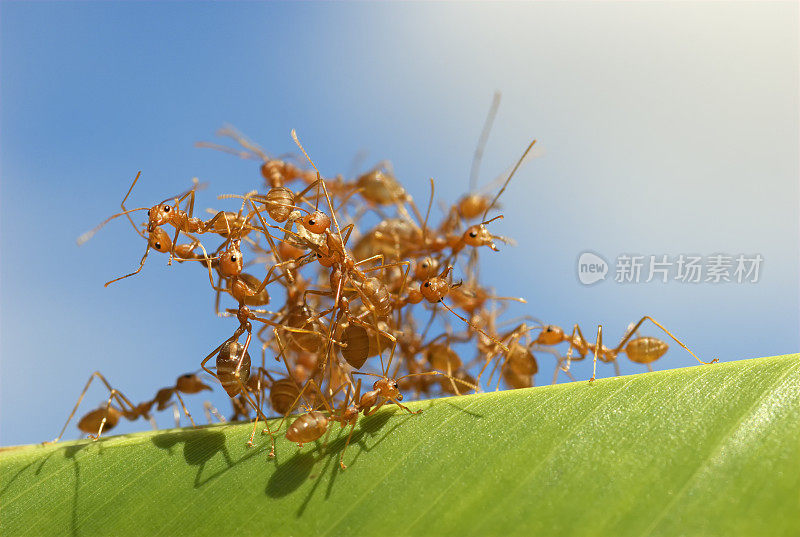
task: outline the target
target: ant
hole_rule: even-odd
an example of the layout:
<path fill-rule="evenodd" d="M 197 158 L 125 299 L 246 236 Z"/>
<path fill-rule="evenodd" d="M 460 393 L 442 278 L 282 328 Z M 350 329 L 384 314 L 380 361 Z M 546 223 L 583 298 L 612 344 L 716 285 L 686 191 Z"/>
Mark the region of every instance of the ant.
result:
<path fill-rule="evenodd" d="M 270 187 L 281 187 L 295 179 L 301 179 L 309 183 L 314 181 L 314 174 L 308 170 L 304 170 L 284 160 L 270 158 L 259 146 L 248 139 L 231 126 L 227 125 L 216 132 L 217 136 L 230 137 L 246 149 L 242 152 L 226 146 L 207 142 L 197 142 L 194 146 L 209 148 L 232 154 L 243 159 L 261 160 L 260 173 Z"/>
<path fill-rule="evenodd" d="M 159 390 L 156 394 L 152 402 L 157 404 L 157 410 L 163 410 L 169 406 L 172 396 L 175 395 L 179 402 L 184 413 L 188 417 L 193 427 L 197 427 L 180 394 L 195 394 L 205 390 L 211 390 L 211 387 L 202 382 L 196 373 L 188 373 L 178 377 L 174 385 Z"/>
<path fill-rule="evenodd" d="M 508 347 L 461 315 L 456 312 L 445 303 L 444 299 L 452 289 L 460 286 L 461 282 L 456 284 L 452 284 L 449 277 L 453 269 L 452 265 L 447 265 L 439 275 L 424 281 L 420 286 L 418 290 L 414 289 L 410 291 L 407 297 L 401 300 L 401 304 L 410 303 L 415 304 L 420 302 L 423 298 L 432 304 L 440 304 L 453 314 L 464 322 L 474 330 L 495 342 L 506 352 L 508 352 Z"/>
<path fill-rule="evenodd" d="M 99 379 L 109 391 L 109 396 L 106 403 L 84 415 L 79 421 L 78 429 L 87 434 L 94 440 L 98 440 L 104 430 L 110 430 L 117 425 L 121 417 L 133 421 L 139 417 L 143 417 L 153 422 L 149 412 L 153 402 L 146 402 L 136 406 L 121 392 L 112 387 L 103 375 L 96 370 L 89 378 L 68 418 L 57 437 L 49 443 L 55 443 L 59 442 L 66 430 L 69 423 L 75 414 L 81 402 L 95 378 Z M 116 402 L 120 408 L 113 406 L 111 402 Z"/>
<path fill-rule="evenodd" d="M 602 345 L 602 324 L 598 328 L 598 336 L 595 345 L 588 343 L 584 337 L 578 324 L 575 324 L 571 335 L 567 336 L 561 327 L 553 325 L 545 325 L 534 343 L 545 345 L 556 345 L 562 342 L 568 342 L 567 363 L 563 370 L 568 372 L 571 364 L 573 349 L 577 351 L 580 356 L 574 360 L 581 360 L 590 352 L 594 353 L 592 381 L 596 379 L 596 364 L 598 359 L 604 362 L 613 362 L 618 376 L 619 374 L 617 359 L 618 354 L 626 354 L 631 361 L 647 365 L 650 369 L 650 364 L 658 359 L 666 353 L 669 347 L 667 343 L 655 337 L 638 337 L 631 339 L 636 333 L 644 321 L 650 321 L 662 330 L 699 362 L 706 365 L 718 362 L 716 358 L 708 362 L 703 361 L 682 342 L 662 325 L 650 316 L 644 316 L 631 328 L 616 347 L 612 349 Z"/>

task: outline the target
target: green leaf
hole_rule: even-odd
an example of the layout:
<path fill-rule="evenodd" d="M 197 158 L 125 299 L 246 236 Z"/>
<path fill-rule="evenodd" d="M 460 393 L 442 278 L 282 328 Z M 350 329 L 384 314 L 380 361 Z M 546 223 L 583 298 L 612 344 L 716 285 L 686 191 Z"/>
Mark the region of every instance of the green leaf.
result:
<path fill-rule="evenodd" d="M 276 459 L 269 459 L 266 437 L 254 448 L 244 447 L 251 427 L 246 424 L 151 432 L 91 441 L 6 449 L 0 456 L 0 529 L 3 535 L 410 535 L 744 535 L 800 535 L 800 357 L 796 355 L 735 362 L 601 380 L 411 403 L 425 412 L 412 416 L 393 407 L 361 420 L 345 457 L 347 471 L 337 465 L 347 432 L 337 427 L 326 443 L 309 444 L 300 450 L 282 437 L 278 442 Z"/>

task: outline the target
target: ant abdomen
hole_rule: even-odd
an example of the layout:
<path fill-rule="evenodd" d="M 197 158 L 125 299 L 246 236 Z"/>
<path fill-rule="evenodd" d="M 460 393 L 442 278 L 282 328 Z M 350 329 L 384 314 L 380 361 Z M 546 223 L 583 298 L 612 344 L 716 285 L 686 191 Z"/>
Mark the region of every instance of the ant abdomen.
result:
<path fill-rule="evenodd" d="M 89 412 L 80 419 L 77 426 L 83 432 L 89 434 L 96 434 L 105 418 L 104 430 L 109 430 L 117 425 L 122 414 L 120 410 L 113 406 L 101 407 Z"/>
<path fill-rule="evenodd" d="M 231 294 L 237 302 L 245 304 L 249 306 L 260 306 L 267 305 L 270 301 L 270 296 L 266 287 L 263 288 L 260 293 L 256 294 L 255 292 L 261 284 L 261 280 L 250 274 L 242 273 L 230 284 L 230 290 Z"/>
<path fill-rule="evenodd" d="M 294 207 L 294 192 L 289 188 L 281 186 L 277 186 L 270 189 L 265 198 L 265 203 L 267 212 L 272 219 L 279 223 L 285 222 L 289 217 Z"/>
<path fill-rule="evenodd" d="M 248 381 L 251 365 L 251 360 L 249 352 L 245 352 L 242 360 L 241 354 L 244 346 L 236 341 L 228 341 L 222 347 L 217 357 L 216 364 L 216 371 L 220 382 L 228 395 L 232 398 L 240 393 L 242 385 Z M 238 367 L 239 362 L 241 358 L 241 365 Z"/>
<path fill-rule="evenodd" d="M 329 422 L 329 418 L 324 413 L 317 411 L 312 411 L 301 415 L 289 426 L 285 436 L 289 440 L 298 444 L 299 447 L 306 443 L 314 441 L 320 438 L 327 430 Z"/>
<path fill-rule="evenodd" d="M 271 387 L 269 397 L 272 408 L 281 415 L 285 415 L 295 408 L 300 392 L 296 382 L 289 378 L 282 378 L 275 381 Z"/>
<path fill-rule="evenodd" d="M 625 352 L 630 360 L 637 363 L 647 364 L 655 361 L 665 354 L 669 347 L 667 343 L 655 337 L 640 337 L 630 341 L 625 348 Z"/>
<path fill-rule="evenodd" d="M 503 379 L 508 386 L 513 389 L 520 389 L 532 387 L 532 376 L 517 373 L 510 367 L 503 368 L 502 375 Z"/>
<path fill-rule="evenodd" d="M 322 338 L 319 334 L 304 332 L 296 332 L 288 331 L 288 340 L 291 347 L 296 350 L 310 352 L 316 352 L 322 344 Z M 290 327 L 299 329 L 310 330 L 314 330 L 318 324 L 311 319 L 311 313 L 309 309 L 303 306 L 298 306 L 291 309 L 286 318 L 285 324 Z"/>
<path fill-rule="evenodd" d="M 356 369 L 361 368 L 367 360 L 370 349 L 370 341 L 369 336 L 365 328 L 357 324 L 350 324 L 343 330 L 341 339 L 348 346 L 340 348 L 342 356 L 349 365 Z"/>
<path fill-rule="evenodd" d="M 240 237 L 248 234 L 250 230 L 243 224 L 247 223 L 243 217 L 234 212 L 227 212 L 221 213 L 221 217 L 214 220 L 212 226 L 211 231 L 219 235 L 224 238 L 227 238 L 233 235 Z"/>
<path fill-rule="evenodd" d="M 424 352 L 425 358 L 433 369 L 446 372 L 454 372 L 459 370 L 462 365 L 462 361 L 454 350 L 447 345 L 436 343 L 428 345 Z"/>
<path fill-rule="evenodd" d="M 491 201 L 487 196 L 479 194 L 467 194 L 460 199 L 457 205 L 457 211 L 462 218 L 469 220 L 477 218 L 485 212 L 489 206 Z"/>
<path fill-rule="evenodd" d="M 535 375 L 538 371 L 538 365 L 534 356 L 530 350 L 524 346 L 516 342 L 509 345 L 509 350 L 507 356 L 508 364 L 508 368 L 512 370 L 515 374 L 522 376 L 530 376 Z"/>
<path fill-rule="evenodd" d="M 376 278 L 367 278 L 361 286 L 361 290 L 364 294 L 366 298 L 373 308 L 377 317 L 386 317 L 392 312 L 393 306 L 391 296 L 387 288 L 381 281 Z"/>
<path fill-rule="evenodd" d="M 378 205 L 388 205 L 403 201 L 406 197 L 406 192 L 394 176 L 381 169 L 375 169 L 359 177 L 356 182 L 362 196 L 367 200 Z"/>

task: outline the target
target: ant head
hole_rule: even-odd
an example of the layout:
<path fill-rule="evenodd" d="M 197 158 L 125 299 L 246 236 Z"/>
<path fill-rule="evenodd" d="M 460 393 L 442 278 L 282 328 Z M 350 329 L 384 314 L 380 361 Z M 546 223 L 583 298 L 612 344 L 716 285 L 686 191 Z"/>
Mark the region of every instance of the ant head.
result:
<path fill-rule="evenodd" d="M 328 245 L 320 245 L 316 250 L 316 257 L 320 265 L 324 267 L 329 268 L 333 266 L 337 262 L 333 255 L 331 249 L 326 246 Z"/>
<path fill-rule="evenodd" d="M 169 222 L 175 208 L 169 204 L 163 203 L 153 207 L 146 212 L 149 218 L 149 226 L 150 228 L 163 225 Z"/>
<path fill-rule="evenodd" d="M 561 343 L 565 338 L 564 331 L 559 327 L 555 325 L 545 325 L 535 341 L 536 344 L 547 345 L 555 345 Z"/>
<path fill-rule="evenodd" d="M 475 247 L 488 246 L 494 251 L 498 251 L 498 249 L 494 243 L 493 238 L 488 229 L 482 224 L 472 226 L 466 230 L 463 236 L 463 240 L 467 245 Z"/>
<path fill-rule="evenodd" d="M 448 280 L 448 276 L 452 270 L 452 266 L 447 266 L 440 275 L 426 280 L 420 285 L 420 292 L 425 299 L 432 303 L 440 302 L 449 293 L 451 286 Z"/>
<path fill-rule="evenodd" d="M 195 373 L 191 373 L 180 376 L 177 380 L 175 388 L 180 392 L 184 393 L 193 394 L 205 390 L 211 390 L 211 387 L 203 383 Z"/>
<path fill-rule="evenodd" d="M 489 206 L 490 202 L 489 198 L 487 196 L 479 194 L 467 194 L 460 199 L 457 205 L 458 212 L 461 217 L 468 220 L 476 218 L 485 212 Z"/>
<path fill-rule="evenodd" d="M 396 380 L 387 378 L 378 379 L 373 385 L 373 390 L 380 391 L 380 395 L 386 398 L 394 399 L 398 401 L 402 400 L 402 395 L 399 391 Z"/>
<path fill-rule="evenodd" d="M 148 241 L 150 246 L 154 249 L 162 253 L 169 252 L 172 246 L 172 241 L 168 233 L 162 227 L 155 227 L 149 233 L 149 237 Z"/>
<path fill-rule="evenodd" d="M 435 275 L 439 268 L 439 261 L 429 256 L 424 258 L 415 265 L 414 270 L 414 278 L 420 280 L 425 280 Z"/>
<path fill-rule="evenodd" d="M 300 220 L 302 224 L 309 232 L 316 234 L 321 234 L 330 227 L 331 221 L 329 215 L 317 210 L 307 215 Z"/>
<path fill-rule="evenodd" d="M 232 241 L 220 256 L 219 266 L 218 270 L 223 277 L 230 277 L 239 275 L 243 268 L 243 262 L 242 255 L 239 244 L 239 241 Z"/>

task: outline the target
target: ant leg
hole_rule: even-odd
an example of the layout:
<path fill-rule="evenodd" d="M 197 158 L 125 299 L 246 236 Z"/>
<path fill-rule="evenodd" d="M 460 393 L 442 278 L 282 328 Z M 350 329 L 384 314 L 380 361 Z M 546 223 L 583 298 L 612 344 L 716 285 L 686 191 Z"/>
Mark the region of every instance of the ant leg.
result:
<path fill-rule="evenodd" d="M 438 301 L 449 311 L 468 325 L 485 336 L 493 341 L 501 347 L 505 352 L 509 351 L 508 347 L 494 337 L 490 335 L 456 312 L 445 303 L 443 299 Z"/>
<path fill-rule="evenodd" d="M 136 176 L 121 203 L 121 207 L 123 212 L 126 216 L 134 229 L 141 237 L 147 240 L 147 238 L 143 232 L 139 230 L 131 218 L 129 213 L 124 204 L 132 191 L 141 174 L 141 171 L 139 171 Z"/>
<path fill-rule="evenodd" d="M 280 256 L 272 238 L 271 234 L 268 233 L 267 228 L 268 224 L 264 219 L 254 202 L 249 200 L 262 226 L 262 230 L 270 245 L 273 254 L 278 262 L 277 264 L 270 268 L 265 278 L 260 285 L 256 292 L 256 294 L 260 293 L 270 280 L 270 276 L 277 266 L 282 266 L 296 260 L 287 261 L 283 261 Z M 289 271 L 284 271 L 288 280 L 292 283 L 294 280 Z"/>
<path fill-rule="evenodd" d="M 331 314 L 330 326 L 329 327 L 323 360 L 319 368 L 324 371 L 324 370 L 327 365 L 332 349 L 333 336 L 338 317 L 337 310 L 339 306 L 345 279 L 343 274 L 338 281 Z M 304 302 L 305 300 L 305 293 L 304 295 Z"/>
<path fill-rule="evenodd" d="M 322 338 L 326 338 L 326 335 L 318 331 L 292 327 L 277 323 L 268 319 L 252 316 L 253 319 L 275 328 L 279 328 L 286 331 L 294 333 L 299 333 L 314 334 L 319 336 Z M 334 339 L 330 339 L 335 345 L 343 346 L 343 343 Z"/>
<path fill-rule="evenodd" d="M 247 443 L 247 447 L 253 447 L 254 443 L 254 439 L 257 426 L 259 419 L 259 415 L 257 411 L 253 424 L 253 427 L 249 439 Z M 265 431 L 269 431 L 269 427 L 263 430 Z M 259 408 L 262 406 L 259 400 Z"/>
<path fill-rule="evenodd" d="M 590 379 L 590 383 L 596 379 L 596 367 L 598 355 L 598 351 L 602 348 L 602 325 L 598 325 L 597 337 L 595 345 L 593 361 L 593 374 Z"/>
<path fill-rule="evenodd" d="M 180 427 L 180 412 L 176 403 L 174 401 L 169 404 L 168 408 L 172 408 L 173 414 L 173 418 L 175 423 L 175 427 L 178 428 Z"/>
<path fill-rule="evenodd" d="M 175 210 L 179 212 L 179 205 L 182 200 L 188 196 L 189 200 L 187 204 L 186 219 L 187 223 L 193 216 L 193 212 L 195 197 L 195 190 L 196 184 L 193 188 L 179 200 L 176 200 L 175 206 Z M 181 231 L 180 227 L 176 226 L 175 234 L 173 238 L 168 261 L 168 266 L 171 266 L 174 256 L 174 251 Z"/>
<path fill-rule="evenodd" d="M 390 398 L 389 400 L 395 403 L 397 406 L 413 415 L 419 414 L 422 413 L 422 409 L 415 411 L 411 411 L 410 409 L 403 405 L 398 401 L 394 399 Z"/>
<path fill-rule="evenodd" d="M 113 389 L 103 375 L 99 371 L 95 371 L 90 376 L 76 403 L 58 436 L 54 440 L 44 443 L 57 443 L 62 437 L 69 423 L 73 417 L 90 386 L 94 378 L 99 378 L 108 389 L 111 392 Z"/>
<path fill-rule="evenodd" d="M 649 372 L 653 372 L 653 369 L 651 364 L 649 363 L 647 364 L 646 364 L 648 371 Z M 615 365 L 617 373 L 616 374 L 618 377 L 619 375 L 619 369 L 615 360 Z"/>
<path fill-rule="evenodd" d="M 212 422 L 212 413 L 215 418 L 216 417 L 219 422 L 224 423 L 227 421 L 219 412 L 209 401 L 204 401 L 204 410 L 208 423 L 211 424 Z"/>
<path fill-rule="evenodd" d="M 112 401 L 115 397 L 117 393 L 116 389 L 111 389 L 109 398 L 108 399 L 106 405 L 105 413 L 98 429 L 97 435 L 88 435 L 95 441 L 99 439 L 106 424 Z"/>
<path fill-rule="evenodd" d="M 374 325 L 371 329 L 387 337 L 392 343 L 392 349 L 389 361 L 389 364 L 391 364 L 397 343 L 396 338 L 391 334 L 382 330 L 378 326 L 379 319 L 369 298 L 357 285 L 355 289 L 365 307 L 367 307 L 373 318 Z M 382 373 L 385 376 L 388 372 L 389 367 L 384 365 L 382 354 L 383 350 L 380 339 L 380 335 L 378 335 L 376 340 L 378 347 L 378 356 L 380 360 Z"/>
<path fill-rule="evenodd" d="M 569 345 L 566 360 L 567 366 L 562 370 L 568 373 L 571 366 L 573 349 L 575 348 L 574 344 L 576 333 L 580 333 L 580 326 L 576 323 L 573 328 L 573 330 L 569 340 Z M 586 342 L 581 333 L 581 342 L 584 343 Z"/>
<path fill-rule="evenodd" d="M 114 397 L 114 390 L 111 390 L 111 395 L 108 396 L 108 401 L 106 401 L 106 411 L 104 415 L 102 420 L 100 420 L 100 427 L 97 428 L 97 434 L 95 435 L 89 433 L 89 437 L 94 441 L 100 440 L 100 435 L 103 434 L 103 429 L 106 425 L 106 421 L 108 418 L 108 414 L 111 409 L 111 402 Z"/>
<path fill-rule="evenodd" d="M 252 400 L 247 392 L 247 388 L 237 373 L 237 380 L 240 386 L 242 396 L 254 409 L 256 413 L 256 424 L 259 417 L 263 418 L 265 425 L 265 431 L 269 434 L 271 444 L 270 457 L 274 457 L 274 448 L 275 450 L 274 436 L 271 431 L 266 417 L 261 409 L 261 405 L 254 402 Z M 252 333 L 251 329 L 248 329 L 245 343 L 242 350 L 241 355 L 237 364 L 236 371 L 240 371 L 242 364 L 251 340 Z M 255 430 L 255 423 L 254 428 L 250 438 L 247 444 L 250 448 L 253 444 L 253 437 Z"/>
<path fill-rule="evenodd" d="M 292 404 L 286 414 L 283 416 L 276 429 L 276 434 L 279 431 L 290 412 L 294 409 L 296 404 L 300 400 L 308 386 L 312 384 L 319 394 L 324 406 L 329 413 L 333 414 L 333 411 L 325 399 L 321 391 L 313 378 L 308 380 L 300 391 Z M 266 432 L 272 436 L 272 433 L 267 430 Z"/>
<path fill-rule="evenodd" d="M 257 371 L 259 378 L 256 388 L 256 400 L 261 411 L 263 414 L 263 404 L 265 399 L 264 395 L 264 386 L 262 386 L 262 382 L 265 376 L 270 379 L 271 383 L 275 381 L 269 371 L 265 367 L 265 356 L 262 351 L 262 365 L 257 368 Z M 253 446 L 255 434 L 259 418 L 258 411 L 253 424 L 253 428 L 247 445 L 249 447 Z"/>
<path fill-rule="evenodd" d="M 138 269 L 132 273 L 117 278 L 105 283 L 103 287 L 107 287 L 111 284 L 115 282 L 137 274 L 141 271 L 148 255 L 149 254 L 150 246 L 149 242 L 148 242 L 146 250 L 140 262 Z"/>
<path fill-rule="evenodd" d="M 295 262 L 294 259 L 284 261 L 281 257 L 279 252 L 272 237 L 269 233 L 264 233 L 270 247 L 271 251 L 276 261 L 277 266 L 282 266 L 291 262 Z M 290 284 L 294 284 L 294 277 L 290 270 L 284 270 L 283 272 Z M 265 282 L 269 281 L 268 276 L 256 292 L 260 292 L 262 287 L 266 286 Z M 267 276 L 271 273 L 268 270 Z M 275 270 L 271 268 L 270 271 Z"/>
<path fill-rule="evenodd" d="M 303 147 L 298 138 L 296 133 L 293 129 L 291 134 L 293 139 L 317 173 L 318 188 L 321 186 L 331 213 L 331 217 L 335 226 L 341 244 L 344 245 L 341 228 L 339 225 L 325 182 L 315 165 Z M 320 201 L 318 197 L 317 202 Z"/>
<path fill-rule="evenodd" d="M 344 447 L 341 454 L 340 459 L 340 466 L 343 471 L 348 467 L 343 463 L 344 456 L 351 440 L 354 430 L 356 422 L 352 422 L 349 433 Z"/>
<path fill-rule="evenodd" d="M 225 217 L 225 211 L 219 211 L 208 221 L 205 224 L 202 229 L 197 232 L 201 234 L 208 232 L 211 228 L 212 229 L 217 220 Z M 230 236 L 231 230 L 227 218 L 225 218 L 226 227 L 227 229 L 226 233 Z"/>
<path fill-rule="evenodd" d="M 192 417 L 184 403 L 178 391 L 179 390 L 175 390 L 175 394 L 179 401 L 185 415 L 189 418 L 193 428 L 196 428 L 196 425 Z"/>
<path fill-rule="evenodd" d="M 219 307 L 220 307 L 221 297 L 223 290 L 222 283 L 223 285 L 223 278 L 221 274 L 218 274 L 218 278 L 216 286 L 214 285 L 212 280 L 212 287 L 216 287 L 215 288 L 216 293 L 215 302 L 215 312 L 218 317 L 222 316 Z"/>
<path fill-rule="evenodd" d="M 201 368 L 206 372 L 213 377 L 219 382 L 219 376 L 204 365 L 213 357 L 229 342 L 233 340 L 238 338 L 240 334 L 235 333 L 234 336 L 228 339 L 212 351 L 201 363 Z"/>
<path fill-rule="evenodd" d="M 303 201 L 304 196 L 313 189 L 318 187 L 318 183 L 323 180 L 319 178 L 318 179 L 308 184 L 306 188 L 301 191 L 294 196 L 295 204 L 299 201 Z"/>
<path fill-rule="evenodd" d="M 714 363 L 718 361 L 717 357 L 708 362 L 703 361 L 682 342 L 662 325 L 650 316 L 643 316 L 622 340 L 615 350 L 615 352 L 619 352 L 623 348 L 625 344 L 637 330 L 644 321 L 648 320 L 657 326 L 694 357 L 701 363 L 706 365 Z"/>

